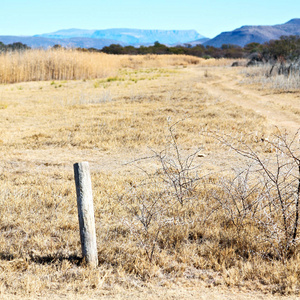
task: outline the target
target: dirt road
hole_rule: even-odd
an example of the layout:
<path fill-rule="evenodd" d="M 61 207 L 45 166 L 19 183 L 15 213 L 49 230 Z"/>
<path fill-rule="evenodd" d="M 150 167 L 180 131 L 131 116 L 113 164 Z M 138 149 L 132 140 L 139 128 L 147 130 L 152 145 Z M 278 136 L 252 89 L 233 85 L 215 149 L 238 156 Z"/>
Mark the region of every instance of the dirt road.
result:
<path fill-rule="evenodd" d="M 300 91 L 286 92 L 280 92 L 272 90 L 262 89 L 260 85 L 251 85 L 247 84 L 247 80 L 244 73 L 243 75 L 240 69 L 226 68 L 218 69 L 220 68 L 210 68 L 207 70 L 203 70 L 203 68 L 196 68 L 188 70 L 194 72 L 196 76 L 203 79 L 198 82 L 197 86 L 205 90 L 207 94 L 222 101 L 230 101 L 235 104 L 254 111 L 260 115 L 265 116 L 270 126 L 276 126 L 281 129 L 293 132 L 300 128 Z"/>

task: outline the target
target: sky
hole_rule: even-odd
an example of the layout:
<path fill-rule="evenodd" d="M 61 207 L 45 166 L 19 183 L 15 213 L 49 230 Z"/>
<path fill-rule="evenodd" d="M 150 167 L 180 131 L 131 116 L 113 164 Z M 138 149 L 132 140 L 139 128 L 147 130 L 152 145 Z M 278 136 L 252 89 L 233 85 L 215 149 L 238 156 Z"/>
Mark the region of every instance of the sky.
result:
<path fill-rule="evenodd" d="M 300 0 L 252 0 L 248 1 L 238 0 L 211 0 L 207 1 L 197 0 L 86 0 L 0 0 L 0 35 L 32 35 L 52 32 L 62 29 L 76 28 L 87 29 L 127 28 L 150 29 L 194 29 L 204 36 L 212 38 L 224 31 L 230 31 L 245 25 L 272 25 L 285 23 L 293 18 L 300 18 Z"/>

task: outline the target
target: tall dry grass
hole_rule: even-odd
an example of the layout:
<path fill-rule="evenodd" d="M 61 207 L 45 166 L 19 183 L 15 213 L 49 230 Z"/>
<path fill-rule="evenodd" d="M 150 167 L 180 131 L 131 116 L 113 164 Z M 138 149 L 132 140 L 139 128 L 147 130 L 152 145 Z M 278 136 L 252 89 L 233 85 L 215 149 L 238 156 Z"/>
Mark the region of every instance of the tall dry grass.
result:
<path fill-rule="evenodd" d="M 120 66 L 120 62 L 112 57 L 105 54 L 96 53 L 92 54 L 88 53 L 71 50 L 28 50 L 30 51 L 16 52 L 8 52 L 0 55 L 0 83 L 11 83 L 29 81 L 63 80 L 78 79 L 83 79 L 103 77 L 112 75 Z"/>
<path fill-rule="evenodd" d="M 267 64 L 263 64 L 249 67 L 243 71 L 247 78 L 245 81 L 251 84 L 261 84 L 262 88 L 269 88 L 277 90 L 291 91 L 300 90 L 300 70 L 292 72 L 289 74 L 280 74 L 279 70 L 281 66 L 279 63 L 275 65 L 269 63 L 265 63 Z"/>
<path fill-rule="evenodd" d="M 133 68 L 159 67 L 174 66 L 186 66 L 192 64 L 206 66 L 212 66 L 229 65 L 230 61 L 224 59 L 220 60 L 213 59 L 209 60 L 183 55 L 152 55 L 140 56 L 118 55 L 110 55 L 102 53 L 92 53 L 79 51 L 72 49 L 51 49 L 47 50 L 37 49 L 18 52 L 9 52 L 0 54 L 0 83 L 13 83 L 31 81 L 64 80 L 71 80 L 99 78 L 116 75 L 119 69 L 124 67 Z"/>

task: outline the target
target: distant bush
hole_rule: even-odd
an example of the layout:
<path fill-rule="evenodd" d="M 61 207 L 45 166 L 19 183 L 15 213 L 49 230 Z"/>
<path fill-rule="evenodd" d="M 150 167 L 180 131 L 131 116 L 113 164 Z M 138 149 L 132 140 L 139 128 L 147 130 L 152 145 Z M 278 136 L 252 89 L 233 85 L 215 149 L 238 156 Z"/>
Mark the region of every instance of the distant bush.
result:
<path fill-rule="evenodd" d="M 300 55 L 300 36 L 283 36 L 278 40 L 272 40 L 269 42 L 264 44 L 261 50 L 261 51 L 263 55 L 267 60 L 271 59 L 276 60 L 289 60 L 293 61 L 299 59 Z"/>
<path fill-rule="evenodd" d="M 251 78 L 255 82 L 259 82 L 271 88 L 287 90 L 298 90 L 300 87 L 300 36 L 283 36 L 278 40 L 272 40 L 262 45 L 256 43 L 252 43 L 246 46 L 247 51 L 251 51 L 250 60 L 246 66 L 255 66 L 255 68 L 247 72 L 247 76 Z"/>
<path fill-rule="evenodd" d="M 0 42 L 0 52 L 17 51 L 21 51 L 31 49 L 30 47 L 25 44 L 23 44 L 19 42 L 6 45 L 2 42 Z"/>
<path fill-rule="evenodd" d="M 130 46 L 126 46 L 124 47 L 118 44 L 114 44 L 105 47 L 100 51 L 109 54 L 124 54 L 135 55 L 156 54 L 160 55 L 164 54 L 189 55 L 205 58 L 242 58 L 246 56 L 246 54 L 242 47 L 234 45 L 223 45 L 222 48 L 218 48 L 211 46 L 204 46 L 200 44 L 193 47 L 191 45 L 187 44 L 183 46 L 181 45 L 169 47 L 158 42 L 155 42 L 153 46 L 141 46 L 137 48 Z"/>

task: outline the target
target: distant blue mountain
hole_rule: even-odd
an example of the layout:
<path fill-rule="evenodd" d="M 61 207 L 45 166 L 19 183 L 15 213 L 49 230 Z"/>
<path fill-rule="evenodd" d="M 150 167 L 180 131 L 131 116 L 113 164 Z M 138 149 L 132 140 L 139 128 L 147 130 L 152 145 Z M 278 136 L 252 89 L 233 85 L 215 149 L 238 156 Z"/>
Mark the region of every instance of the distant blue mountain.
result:
<path fill-rule="evenodd" d="M 57 44 L 58 44 L 64 47 L 77 48 L 77 47 L 84 48 L 91 48 L 102 49 L 103 47 L 118 43 L 118 44 L 125 45 L 118 41 L 106 39 L 97 39 L 81 37 L 67 38 L 60 39 L 58 38 L 47 38 L 35 36 L 0 36 L 0 42 L 3 42 L 5 44 L 10 44 L 20 42 L 29 46 L 33 48 L 45 48 L 52 47 Z"/>
<path fill-rule="evenodd" d="M 80 38 L 88 38 L 99 39 L 114 40 L 122 44 L 133 45 L 133 46 L 142 45 L 148 45 L 152 44 L 157 41 L 163 44 L 170 45 L 185 43 L 191 42 L 197 40 L 204 38 L 204 36 L 200 35 L 197 31 L 193 30 L 145 30 L 137 29 L 115 28 L 117 29 L 94 30 L 72 29 L 61 30 L 51 33 L 47 33 L 39 35 L 35 35 L 35 37 L 40 37 L 53 39 Z"/>
<path fill-rule="evenodd" d="M 100 30 L 70 29 L 61 30 L 51 33 L 47 33 L 33 36 L 0 36 L 0 42 L 7 44 L 17 42 L 23 43 L 33 48 L 42 47 L 44 48 L 51 47 L 57 43 L 65 47 L 72 47 L 91 48 L 101 49 L 112 44 L 139 46 L 143 45 L 148 46 L 153 44 L 157 41 L 168 46 L 183 45 L 187 44 L 194 46 L 201 44 L 208 46 L 220 47 L 224 44 L 233 44 L 243 46 L 252 42 L 264 43 L 272 39 L 278 39 L 283 35 L 300 35 L 300 18 L 294 19 L 282 24 L 271 26 L 244 26 L 229 32 L 224 32 L 212 39 L 208 39 L 203 36 L 194 30 L 151 30 L 131 29 L 121 28 Z"/>
<path fill-rule="evenodd" d="M 261 44 L 268 41 L 273 40 L 279 39 L 283 35 L 287 36 L 292 35 L 300 35 L 300 18 L 296 19 L 293 19 L 283 24 L 276 25 L 272 26 L 243 26 L 240 28 L 228 32 L 224 32 L 220 34 L 214 38 L 204 43 L 205 46 L 210 45 L 208 46 L 220 47 L 224 44 L 233 44 L 238 45 L 242 47 L 249 43 L 256 42 Z"/>

